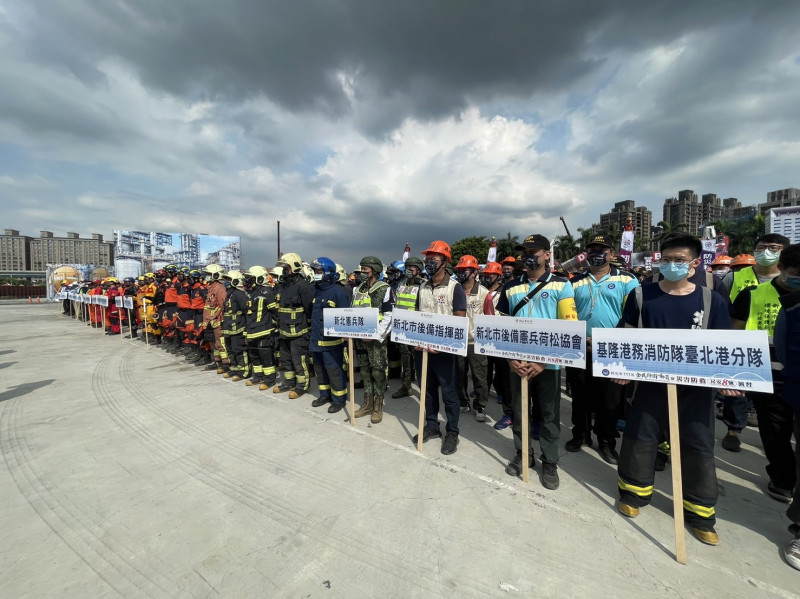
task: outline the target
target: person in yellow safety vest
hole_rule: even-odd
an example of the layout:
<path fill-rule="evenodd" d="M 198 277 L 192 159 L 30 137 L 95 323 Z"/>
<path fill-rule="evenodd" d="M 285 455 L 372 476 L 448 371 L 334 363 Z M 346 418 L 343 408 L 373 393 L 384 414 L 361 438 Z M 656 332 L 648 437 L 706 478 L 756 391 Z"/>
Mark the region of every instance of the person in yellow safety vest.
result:
<path fill-rule="evenodd" d="M 748 393 L 758 415 L 759 433 L 768 463 L 766 469 L 769 479 L 766 492 L 776 500 L 789 503 L 792 499 L 792 493 L 797 480 L 795 455 L 791 445 L 793 430 L 793 412 L 791 407 L 782 400 L 784 377 L 773 354 L 772 359 L 773 393 Z M 740 291 L 733 304 L 731 321 L 734 329 L 745 330 L 765 330 L 772 341 L 776 319 L 781 305 L 779 299 L 795 290 L 786 283 L 787 269 L 800 265 L 800 245 L 790 245 L 787 238 L 773 235 L 767 240 L 761 239 L 756 246 L 756 258 L 762 260 L 762 253 L 767 251 L 771 255 L 779 255 L 774 265 L 779 274 L 772 279 L 753 287 L 748 287 Z M 740 444 L 739 433 L 730 430 L 723 442 Z M 769 350 L 774 354 L 772 343 Z"/>
<path fill-rule="evenodd" d="M 756 250 L 754 256 L 737 256 L 732 263 L 732 268 L 737 268 L 745 258 L 756 263 L 730 272 L 723 279 L 723 283 L 733 303 L 738 295 L 745 288 L 761 284 L 771 280 L 779 274 L 777 265 L 780 249 L 775 248 L 788 246 L 790 242 L 787 237 L 774 233 L 770 233 L 761 236 L 756 241 Z M 774 249 L 759 249 L 757 248 L 770 248 Z"/>
<path fill-rule="evenodd" d="M 208 264 L 204 270 L 209 279 L 203 312 L 203 319 L 202 324 L 204 340 L 212 345 L 212 350 L 214 362 L 204 368 L 209 371 L 214 370 L 219 374 L 224 374 L 229 364 L 228 355 L 222 340 L 223 335 L 222 331 L 223 311 L 227 295 L 227 291 L 222 279 L 225 270 L 218 264 Z"/>
<path fill-rule="evenodd" d="M 415 310 L 420 286 L 422 282 L 421 273 L 424 267 L 422 260 L 417 257 L 410 257 L 404 262 L 405 277 L 400 283 L 395 291 L 395 310 Z M 412 395 L 412 381 L 416 378 L 414 364 L 414 351 L 412 346 L 405 344 L 399 344 L 402 373 L 402 383 L 400 388 L 392 394 L 392 398 L 396 399 Z"/>
<path fill-rule="evenodd" d="M 483 305 L 489 291 L 476 280 L 479 267 L 477 259 L 471 255 L 462 255 L 455 267 L 455 274 L 465 292 L 467 304 L 467 316 L 469 320 L 468 345 L 467 356 L 458 356 L 459 380 L 459 396 L 461 413 L 465 413 L 474 408 L 476 422 L 486 422 L 486 415 L 485 410 L 488 403 L 488 357 L 474 352 L 474 316 L 484 314 Z M 468 391 L 468 375 L 470 371 L 475 394 L 474 405 L 470 406 L 470 397 Z"/>
<path fill-rule="evenodd" d="M 384 396 L 387 385 L 387 353 L 386 340 L 390 330 L 393 306 L 391 290 L 388 283 L 378 280 L 383 268 L 382 262 L 376 256 L 365 256 L 360 263 L 360 285 L 354 290 L 352 304 L 353 308 L 377 308 L 379 312 L 378 333 L 380 339 L 372 340 L 357 340 L 356 344 L 360 351 L 360 370 L 364 391 L 364 401 L 354 415 L 357 418 L 370 414 L 372 423 L 382 422 Z"/>
<path fill-rule="evenodd" d="M 439 390 L 440 388 L 446 416 L 446 432 L 441 448 L 441 454 L 448 455 L 455 453 L 459 442 L 459 429 L 460 407 L 458 388 L 458 360 L 455 354 L 427 350 L 428 354 L 428 364 L 425 399 L 425 413 L 426 421 L 423 430 L 413 437 L 413 442 L 417 444 L 420 433 L 424 442 L 434 438 L 442 438 L 438 417 L 440 404 Z M 425 255 L 425 270 L 430 278 L 421 285 L 418 296 L 417 309 L 422 312 L 465 317 L 467 312 L 466 295 L 461 285 L 448 276 L 448 269 L 452 255 L 450 245 L 440 240 L 436 240 L 421 254 Z M 417 373 L 421 377 L 423 353 L 417 350 L 415 357 Z"/>

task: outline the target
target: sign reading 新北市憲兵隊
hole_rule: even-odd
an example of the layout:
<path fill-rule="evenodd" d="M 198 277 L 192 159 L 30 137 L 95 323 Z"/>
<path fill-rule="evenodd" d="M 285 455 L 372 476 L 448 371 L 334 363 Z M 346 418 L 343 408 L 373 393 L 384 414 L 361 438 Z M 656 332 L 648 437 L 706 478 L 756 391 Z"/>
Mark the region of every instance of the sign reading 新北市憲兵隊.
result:
<path fill-rule="evenodd" d="M 469 323 L 466 317 L 405 310 L 394 310 L 391 330 L 391 338 L 394 342 L 408 345 L 417 346 L 434 351 L 455 354 L 463 356 L 467 354 L 468 333 Z"/>
<path fill-rule="evenodd" d="M 672 384 L 734 389 L 740 391 L 773 392 L 768 338 L 766 331 L 743 331 L 696 329 L 646 329 L 624 328 L 603 329 L 595 328 L 592 334 L 592 360 L 593 374 L 597 377 Z"/>
<path fill-rule="evenodd" d="M 586 368 L 586 322 L 564 320 L 519 318 L 507 316 L 476 315 L 474 321 L 475 352 L 480 354 L 518 360 L 581 368 Z"/>
<path fill-rule="evenodd" d="M 375 340 L 379 340 L 378 328 L 379 314 L 377 308 L 325 308 L 323 314 L 324 336 Z"/>

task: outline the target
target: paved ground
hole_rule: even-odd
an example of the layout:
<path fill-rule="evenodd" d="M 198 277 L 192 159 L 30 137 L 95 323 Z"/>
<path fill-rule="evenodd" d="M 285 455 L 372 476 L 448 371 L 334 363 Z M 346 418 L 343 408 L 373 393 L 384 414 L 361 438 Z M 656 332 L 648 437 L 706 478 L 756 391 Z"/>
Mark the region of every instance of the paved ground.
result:
<path fill-rule="evenodd" d="M 746 430 L 742 453 L 718 452 L 720 547 L 706 547 L 687 535 L 689 562 L 685 567 L 674 562 L 669 470 L 658 475 L 655 502 L 633 521 L 615 512 L 616 472 L 591 450 L 561 456 L 561 488 L 554 493 L 543 489 L 536 473 L 528 486 L 502 470 L 513 451 L 509 431 L 500 432 L 465 415 L 458 453 L 445 458 L 433 440 L 420 455 L 409 440 L 416 431 L 417 403 L 414 399 L 388 400 L 383 424 L 371 426 L 360 418 L 352 429 L 343 411 L 330 419 L 324 408 L 310 408 L 311 395 L 293 401 L 203 372 L 143 344 L 108 336 L 60 315 L 59 305 L 0 305 L 0 476 L 0 597 L 475 597 L 486 596 L 553 597 L 798 597 L 800 573 L 783 563 L 780 550 L 789 541 L 783 505 L 764 495 L 764 463 L 756 430 Z M 569 401 L 565 398 L 562 419 L 569 423 Z M 499 406 L 491 399 L 490 416 L 499 417 Z"/>

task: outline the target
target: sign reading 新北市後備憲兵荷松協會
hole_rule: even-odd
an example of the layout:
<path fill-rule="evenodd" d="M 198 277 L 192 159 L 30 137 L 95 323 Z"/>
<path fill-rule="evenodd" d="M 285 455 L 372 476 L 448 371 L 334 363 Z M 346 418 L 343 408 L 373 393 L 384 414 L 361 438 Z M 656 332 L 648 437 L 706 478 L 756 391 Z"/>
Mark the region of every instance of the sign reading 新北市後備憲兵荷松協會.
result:
<path fill-rule="evenodd" d="M 586 368 L 586 323 L 581 321 L 520 318 L 508 316 L 476 315 L 474 321 L 474 332 L 475 352 L 483 355 L 579 368 Z"/>
<path fill-rule="evenodd" d="M 592 366 L 594 376 L 637 381 L 733 389 L 738 391 L 773 392 L 768 338 L 766 331 L 743 331 L 696 329 L 652 329 L 614 328 L 610 329 L 594 329 L 592 337 Z"/>

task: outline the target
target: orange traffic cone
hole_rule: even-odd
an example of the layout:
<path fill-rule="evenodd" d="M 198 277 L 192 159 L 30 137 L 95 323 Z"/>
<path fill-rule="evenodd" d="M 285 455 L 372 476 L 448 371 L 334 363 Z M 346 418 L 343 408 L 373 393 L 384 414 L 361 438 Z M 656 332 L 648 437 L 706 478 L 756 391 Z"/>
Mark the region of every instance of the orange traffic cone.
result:
<path fill-rule="evenodd" d="M 33 303 L 31 298 L 29 295 L 28 299 L 28 303 Z"/>

